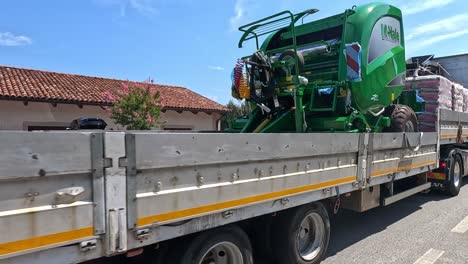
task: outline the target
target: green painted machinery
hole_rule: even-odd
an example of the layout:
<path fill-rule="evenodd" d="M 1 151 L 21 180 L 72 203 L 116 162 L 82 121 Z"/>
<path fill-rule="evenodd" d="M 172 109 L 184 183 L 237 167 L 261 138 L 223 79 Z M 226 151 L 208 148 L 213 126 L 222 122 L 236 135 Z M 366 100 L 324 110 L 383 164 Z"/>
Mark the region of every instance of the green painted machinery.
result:
<path fill-rule="evenodd" d="M 232 93 L 235 98 L 245 99 L 250 107 L 250 114 L 247 120 L 240 120 L 243 127 L 236 132 L 256 132 L 260 133 L 283 132 L 314 132 L 318 131 L 345 132 L 417 131 L 417 120 L 412 108 L 419 107 L 413 99 L 414 95 L 403 92 L 406 68 L 402 18 L 401 11 L 396 7 L 382 3 L 373 3 L 349 9 L 340 14 L 311 22 L 304 22 L 308 16 L 318 12 L 315 8 L 296 14 L 285 11 L 238 28 L 243 34 L 238 44 L 241 48 L 246 41 L 255 41 L 258 50 L 252 55 L 239 59 L 232 75 Z M 399 105 L 400 100 L 410 106 Z"/>

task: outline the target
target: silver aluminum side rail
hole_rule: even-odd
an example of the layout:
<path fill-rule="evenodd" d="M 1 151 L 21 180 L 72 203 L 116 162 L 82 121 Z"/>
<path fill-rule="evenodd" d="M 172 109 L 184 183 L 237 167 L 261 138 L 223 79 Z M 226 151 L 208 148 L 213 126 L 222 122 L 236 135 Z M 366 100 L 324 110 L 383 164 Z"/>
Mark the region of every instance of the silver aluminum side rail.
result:
<path fill-rule="evenodd" d="M 278 211 L 345 193 L 407 177 L 433 169 L 437 163 L 437 133 L 429 133 L 349 134 L 186 134 L 169 134 L 135 133 L 127 136 L 127 147 L 133 140 L 135 145 L 135 173 L 132 177 L 136 190 L 128 191 L 135 193 L 128 209 L 135 216 L 129 216 L 129 229 L 134 231 L 133 236 L 129 235 L 129 248 L 142 246 L 203 230 Z M 127 157 L 133 156 L 127 152 Z"/>
<path fill-rule="evenodd" d="M 417 174 L 434 168 L 437 163 L 437 133 L 385 134 L 217 134 L 109 132 L 105 133 L 49 132 L 45 133 L 15 132 L 0 132 L 0 249 L 0 263 L 74 263 L 107 255 L 119 254 L 128 250 L 230 223 L 270 213 Z"/>
<path fill-rule="evenodd" d="M 439 118 L 438 118 L 440 138 L 440 144 L 442 145 L 449 144 L 464 143 L 468 142 L 468 113 L 454 111 L 443 109 L 439 109 Z"/>

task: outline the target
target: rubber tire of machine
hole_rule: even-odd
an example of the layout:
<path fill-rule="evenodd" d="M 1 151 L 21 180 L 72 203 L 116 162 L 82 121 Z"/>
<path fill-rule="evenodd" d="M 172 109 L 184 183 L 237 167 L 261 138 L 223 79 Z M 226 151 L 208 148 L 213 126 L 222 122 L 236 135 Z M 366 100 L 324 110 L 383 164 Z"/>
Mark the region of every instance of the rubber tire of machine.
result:
<path fill-rule="evenodd" d="M 293 50 L 295 49 L 287 49 L 289 50 L 285 50 L 281 55 L 280 54 L 279 61 L 283 61 L 285 58 L 289 57 L 294 58 L 295 51 Z M 299 52 L 295 53 L 297 54 L 299 70 L 300 72 L 303 70 L 304 64 L 304 59 L 303 55 Z M 277 74 L 281 77 L 285 77 L 287 76 L 287 72 L 282 68 L 278 68 Z M 294 66 L 291 71 L 292 76 L 293 75 L 296 75 L 296 71 Z"/>
<path fill-rule="evenodd" d="M 449 178 L 447 182 L 446 191 L 447 194 L 454 197 L 458 195 L 462 184 L 462 167 L 463 169 L 462 164 L 460 157 L 457 155 L 453 155 L 452 158 L 451 167 L 449 173 Z M 457 186 L 454 177 L 455 164 L 457 163 L 458 164 L 460 172 L 458 184 Z"/>
<path fill-rule="evenodd" d="M 318 264 L 325 258 L 330 238 L 330 219 L 326 207 L 320 202 L 317 202 L 308 204 L 285 211 L 278 215 L 272 229 L 272 252 L 278 264 L 290 264 L 294 263 L 301 264 Z M 308 261 L 302 258 L 296 248 L 296 237 L 302 221 L 312 213 L 319 214 L 324 223 L 325 231 L 325 235 L 321 249 L 317 256 L 313 259 Z"/>
<path fill-rule="evenodd" d="M 205 254 L 213 246 L 221 242 L 229 242 L 238 247 L 242 255 L 243 261 L 244 264 L 253 264 L 252 247 L 247 235 L 239 226 L 231 225 L 201 232 L 191 239 L 188 239 L 179 243 L 181 245 L 185 245 L 175 250 L 170 258 L 166 258 L 166 263 L 181 264 L 199 264 Z"/>
<path fill-rule="evenodd" d="M 388 107 L 385 112 L 384 115 L 389 112 L 392 114 L 390 116 L 391 120 L 391 126 L 385 129 L 384 128 L 384 132 L 419 132 L 418 122 L 417 117 L 414 111 L 409 107 L 405 105 L 392 105 Z M 412 129 L 407 130 L 407 124 L 411 126 Z"/>

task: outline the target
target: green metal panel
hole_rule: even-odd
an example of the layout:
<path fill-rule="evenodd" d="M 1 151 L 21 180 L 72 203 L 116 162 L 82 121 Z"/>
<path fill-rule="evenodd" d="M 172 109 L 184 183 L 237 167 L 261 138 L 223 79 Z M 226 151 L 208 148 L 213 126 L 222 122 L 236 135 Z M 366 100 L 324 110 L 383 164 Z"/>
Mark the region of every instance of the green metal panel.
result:
<path fill-rule="evenodd" d="M 348 17 L 347 28 L 347 34 L 344 38 L 345 43 L 358 42 L 362 45 L 362 65 L 363 81 L 351 84 L 354 99 L 353 102 L 356 108 L 364 113 L 369 109 L 373 107 L 384 107 L 392 103 L 401 93 L 403 89 L 403 85 L 391 87 L 386 87 L 392 80 L 400 74 L 405 73 L 406 69 L 404 46 L 403 27 L 401 11 L 397 8 L 383 3 L 372 3 L 367 5 L 361 6 L 356 8 L 354 13 Z M 383 17 L 388 17 L 395 18 L 400 24 L 399 45 L 384 53 L 369 63 L 369 52 L 372 30 L 376 27 L 380 28 L 382 24 L 375 24 Z M 346 73 L 341 71 L 340 76 L 341 80 L 345 79 Z M 393 40 L 383 40 L 378 44 L 387 42 Z M 345 61 L 340 67 L 345 69 Z M 377 94 L 378 101 L 371 98 L 376 98 Z"/>
<path fill-rule="evenodd" d="M 279 69 L 287 67 L 286 76 L 277 76 L 275 97 L 257 98 L 250 117 L 242 132 L 275 132 L 294 131 L 298 132 L 329 131 L 380 131 L 389 124 L 389 117 L 371 115 L 396 101 L 403 91 L 404 74 L 406 70 L 402 15 L 398 8 L 384 3 L 372 3 L 350 9 L 340 14 L 303 24 L 299 22 L 308 15 L 318 11 L 313 9 L 296 14 L 285 11 L 251 23 L 240 28 L 244 33 L 239 43 L 239 47 L 247 40 L 254 39 L 258 42 L 260 36 L 266 36 L 265 42 L 256 44 L 272 61 L 271 65 L 273 78 Z M 354 82 L 347 80 L 347 64 L 345 44 L 358 42 L 361 47 L 361 81 Z M 278 61 L 279 54 L 291 48 L 303 57 L 304 65 L 300 68 L 298 54 L 292 61 Z M 321 87 L 334 87 L 333 95 L 318 97 L 315 90 Z M 258 102 L 272 109 L 272 113 L 266 113 L 255 106 Z M 300 83 L 299 76 L 307 78 L 308 82 Z M 294 67 L 295 76 L 289 65 Z M 278 108 L 278 102 L 283 102 Z"/>

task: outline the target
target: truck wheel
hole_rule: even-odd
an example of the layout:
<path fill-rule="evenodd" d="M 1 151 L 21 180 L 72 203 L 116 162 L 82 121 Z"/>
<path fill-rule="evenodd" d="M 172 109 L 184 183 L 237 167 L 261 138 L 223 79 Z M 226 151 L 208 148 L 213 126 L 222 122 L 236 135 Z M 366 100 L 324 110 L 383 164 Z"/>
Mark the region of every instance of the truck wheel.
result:
<path fill-rule="evenodd" d="M 212 264 L 225 263 L 248 264 L 253 264 L 252 249 L 248 237 L 242 229 L 236 226 L 228 226 L 206 231 L 201 233 L 189 242 L 183 250 L 176 252 L 181 256 L 179 262 L 172 261 L 169 263 L 190 264 Z"/>
<path fill-rule="evenodd" d="M 393 105 L 388 108 L 393 110 L 391 113 L 391 126 L 385 129 L 385 132 L 419 132 L 417 117 L 413 110 L 409 107 L 405 105 Z"/>
<path fill-rule="evenodd" d="M 460 157 L 456 155 L 452 158 L 452 162 L 451 167 L 449 173 L 449 177 L 446 189 L 447 194 L 451 196 L 457 196 L 459 193 L 461 187 L 462 179 L 462 165 Z"/>
<path fill-rule="evenodd" d="M 322 261 L 326 254 L 330 236 L 330 222 L 327 210 L 322 203 L 312 203 L 295 208 L 279 216 L 272 231 L 273 241 L 272 249 L 279 264 L 315 264 Z"/>

